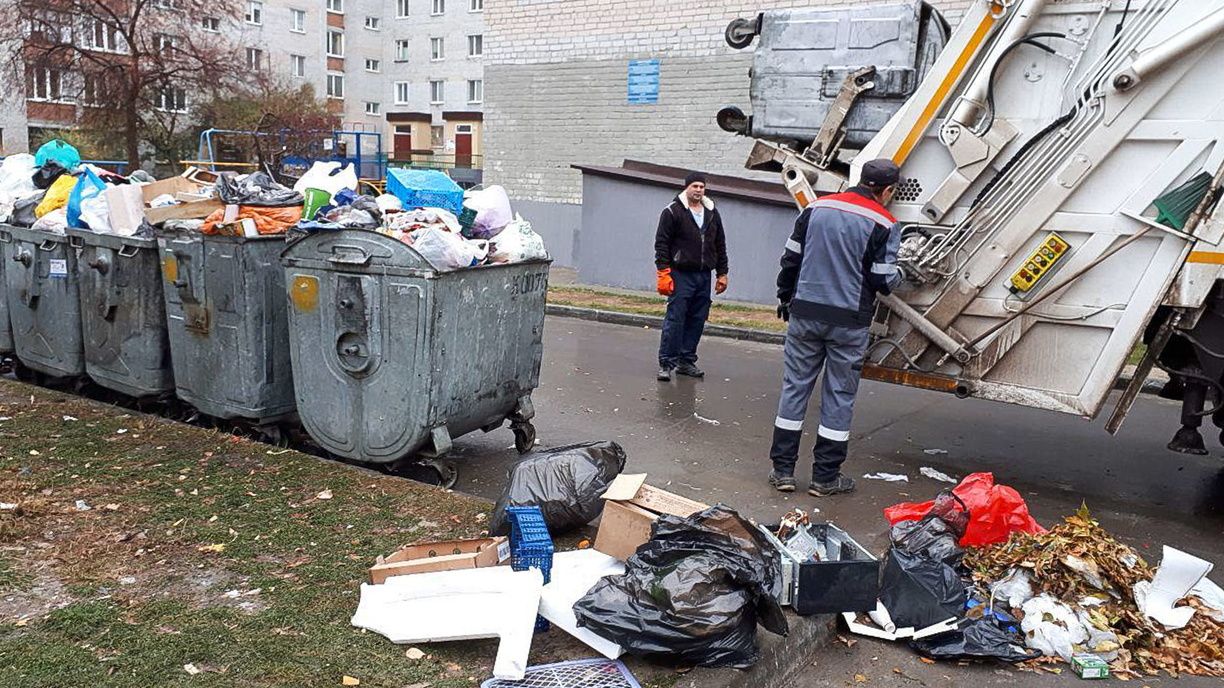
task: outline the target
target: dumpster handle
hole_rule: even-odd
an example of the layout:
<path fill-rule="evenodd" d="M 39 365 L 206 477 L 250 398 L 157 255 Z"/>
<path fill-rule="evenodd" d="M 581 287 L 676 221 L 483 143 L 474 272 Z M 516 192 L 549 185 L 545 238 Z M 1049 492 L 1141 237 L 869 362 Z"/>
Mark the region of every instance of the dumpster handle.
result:
<path fill-rule="evenodd" d="M 336 244 L 332 246 L 333 254 L 326 259 L 333 264 L 350 265 L 364 265 L 368 264 L 372 256 L 362 247 L 357 245 L 341 244 Z"/>
<path fill-rule="evenodd" d="M 55 250 L 57 242 L 53 240 L 48 239 L 43 241 L 43 243 L 39 246 L 39 250 L 46 252 L 49 252 Z"/>
<path fill-rule="evenodd" d="M 82 249 L 84 246 L 84 242 L 82 237 L 76 236 L 68 236 L 68 242 L 71 247 L 78 249 Z"/>
<path fill-rule="evenodd" d="M 120 257 L 129 258 L 136 256 L 139 253 L 140 247 L 127 244 L 123 244 L 117 252 Z"/>

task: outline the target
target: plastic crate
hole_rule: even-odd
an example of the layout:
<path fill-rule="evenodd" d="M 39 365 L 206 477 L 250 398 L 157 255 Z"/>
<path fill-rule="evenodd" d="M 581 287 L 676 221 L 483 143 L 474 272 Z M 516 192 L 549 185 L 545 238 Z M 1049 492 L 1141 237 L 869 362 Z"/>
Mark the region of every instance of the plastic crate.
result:
<path fill-rule="evenodd" d="M 507 507 L 506 512 L 511 529 L 510 537 L 511 559 L 512 570 L 521 571 L 536 568 L 541 571 L 545 585 L 550 582 L 554 549 L 554 545 L 539 507 Z M 549 623 L 542 617 L 536 617 L 535 632 L 543 632 L 549 629 Z"/>
<path fill-rule="evenodd" d="M 433 207 L 445 209 L 457 215 L 462 213 L 464 192 L 451 178 L 444 173 L 436 170 L 399 169 L 388 169 L 386 191 L 399 199 L 405 210 L 421 207 Z"/>

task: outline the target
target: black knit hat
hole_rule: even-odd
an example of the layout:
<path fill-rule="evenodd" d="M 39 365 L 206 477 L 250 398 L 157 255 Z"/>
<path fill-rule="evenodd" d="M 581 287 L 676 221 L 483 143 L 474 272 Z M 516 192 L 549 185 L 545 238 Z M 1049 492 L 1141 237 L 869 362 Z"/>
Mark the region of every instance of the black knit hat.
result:
<path fill-rule="evenodd" d="M 887 158 L 871 160 L 864 164 L 860 179 L 860 184 L 875 189 L 884 189 L 898 183 L 900 178 L 898 164 Z"/>
<path fill-rule="evenodd" d="M 707 178 L 705 173 L 693 171 L 686 176 L 684 184 L 686 188 L 695 183 L 707 184 Z"/>

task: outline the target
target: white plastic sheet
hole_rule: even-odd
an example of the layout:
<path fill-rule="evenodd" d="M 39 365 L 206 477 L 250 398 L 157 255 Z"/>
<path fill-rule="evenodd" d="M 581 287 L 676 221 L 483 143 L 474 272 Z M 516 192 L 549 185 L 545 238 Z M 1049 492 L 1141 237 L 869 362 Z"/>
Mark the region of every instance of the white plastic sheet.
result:
<path fill-rule="evenodd" d="M 555 625 L 609 659 L 616 659 L 624 652 L 620 646 L 578 626 L 573 610 L 574 604 L 585 595 L 602 577 L 623 574 L 625 570 L 624 563 L 610 556 L 592 549 L 554 553 L 550 583 L 544 587 L 540 601 L 539 613 Z"/>
<path fill-rule="evenodd" d="M 1212 571 L 1213 563 L 1168 546 L 1164 546 L 1162 560 L 1151 583 L 1141 582 L 1133 586 L 1136 603 L 1145 616 L 1158 622 L 1169 629 L 1179 629 L 1188 624 L 1195 612 L 1193 608 L 1173 606 L 1180 600 L 1188 595 Z"/>
<path fill-rule="evenodd" d="M 313 188 L 324 190 L 333 196 L 343 189 L 358 190 L 358 177 L 354 165 L 334 161 L 324 162 L 320 161 L 314 163 L 310 169 L 294 184 L 293 190 L 302 194 L 306 189 Z"/>
<path fill-rule="evenodd" d="M 378 633 L 398 644 L 435 642 L 498 637 L 500 641 L 494 667 L 494 676 L 500 679 L 521 680 L 525 675 L 544 579 L 538 569 L 516 572 L 506 566 L 396 576 L 379 585 L 363 584 L 358 608 L 351 621 L 352 625 Z"/>

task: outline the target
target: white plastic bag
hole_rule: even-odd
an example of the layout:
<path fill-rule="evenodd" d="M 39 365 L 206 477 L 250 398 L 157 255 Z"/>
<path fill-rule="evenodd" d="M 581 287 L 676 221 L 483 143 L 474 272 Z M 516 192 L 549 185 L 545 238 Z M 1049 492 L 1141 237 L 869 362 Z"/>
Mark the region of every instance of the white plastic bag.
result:
<path fill-rule="evenodd" d="M 375 198 L 375 202 L 381 212 L 385 214 L 393 212 L 403 211 L 402 203 L 399 198 L 391 194 L 383 194 Z"/>
<path fill-rule="evenodd" d="M 520 262 L 529 260 L 546 259 L 548 255 L 542 238 L 532 230 L 531 224 L 516 215 L 516 220 L 505 227 L 495 238 L 492 242 L 493 247 L 489 257 L 492 262 L 505 263 Z"/>
<path fill-rule="evenodd" d="M 1075 646 L 1083 643 L 1088 640 L 1089 634 L 1076 613 L 1069 607 L 1047 594 L 1043 594 L 1023 604 L 1022 608 L 1024 615 L 1021 626 L 1025 636 L 1027 647 L 1039 651 L 1048 656 L 1059 656 L 1069 663 L 1076 651 Z"/>
<path fill-rule="evenodd" d="M 112 233 L 113 229 L 110 220 L 110 211 L 109 204 L 104 193 L 100 193 L 84 198 L 80 202 L 80 220 L 96 233 Z"/>
<path fill-rule="evenodd" d="M 67 212 L 66 208 L 58 208 L 45 214 L 34 222 L 31 228 L 37 230 L 44 230 L 62 234 L 66 232 L 67 224 Z"/>
<path fill-rule="evenodd" d="M 498 185 L 494 185 L 485 189 L 469 192 L 465 197 L 464 206 L 476 211 L 476 216 L 472 226 L 471 235 L 476 238 L 489 239 L 496 235 L 514 220 L 510 201 L 503 187 Z"/>
<path fill-rule="evenodd" d="M 357 190 L 358 186 L 358 177 L 354 165 L 334 161 L 326 162 L 321 161 L 314 163 L 310 169 L 294 184 L 293 190 L 303 194 L 307 188 L 321 189 L 333 195 L 344 189 Z"/>
<path fill-rule="evenodd" d="M 461 236 L 437 227 L 424 227 L 411 233 L 411 246 L 436 269 L 446 271 L 469 267 L 478 264 L 486 258 L 488 251 L 487 242 L 466 240 Z"/>
<path fill-rule="evenodd" d="M 13 201 L 34 194 L 37 190 L 32 179 L 35 169 L 34 156 L 27 154 L 15 154 L 5 157 L 0 164 L 0 192 L 8 194 Z"/>

